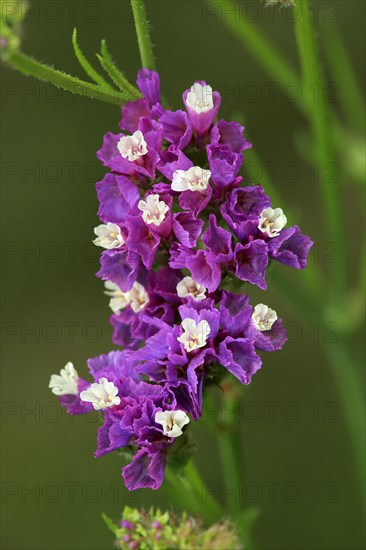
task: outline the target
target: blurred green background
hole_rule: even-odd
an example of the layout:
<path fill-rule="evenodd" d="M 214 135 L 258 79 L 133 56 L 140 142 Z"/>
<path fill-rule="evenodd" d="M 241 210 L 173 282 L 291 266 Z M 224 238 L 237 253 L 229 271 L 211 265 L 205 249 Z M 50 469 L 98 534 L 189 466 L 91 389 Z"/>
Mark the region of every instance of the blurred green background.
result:
<path fill-rule="evenodd" d="M 93 454 L 96 444 L 97 418 L 70 418 L 60 410 L 48 388 L 48 378 L 70 359 L 81 374 L 86 376 L 85 359 L 112 349 L 108 306 L 101 282 L 96 277 L 99 251 L 90 246 L 98 207 L 94 185 L 104 172 L 94 156 L 106 131 L 118 131 L 119 108 L 68 94 L 2 67 L 2 274 L 2 548 L 18 550 L 97 550 L 111 548 L 113 539 L 101 519 L 101 511 L 116 519 L 125 504 L 140 506 L 159 505 L 164 508 L 172 505 L 162 492 L 140 491 L 130 495 L 121 484 L 121 458 L 114 454 L 95 460 Z M 263 550 L 294 550 L 363 549 L 364 518 L 344 411 L 321 343 L 336 347 L 345 336 L 336 328 L 335 338 L 319 319 L 303 321 L 271 286 L 267 293 L 248 288 L 253 301 L 263 301 L 276 309 L 288 326 L 290 341 L 282 352 L 265 355 L 263 367 L 243 393 L 239 415 L 247 484 L 240 489 L 243 505 L 260 507 L 261 513 L 254 527 L 254 547 Z M 196 79 L 205 79 L 224 95 L 220 115 L 228 120 L 240 113 L 255 149 L 272 174 L 271 180 L 296 215 L 296 223 L 318 243 L 313 259 L 321 268 L 336 269 L 341 259 L 322 235 L 322 207 L 313 168 L 305 161 L 307 122 L 283 88 L 274 81 L 210 10 L 208 3 L 192 0 L 147 1 L 164 97 L 176 108 L 181 108 L 181 94 Z M 128 1 L 33 1 L 24 26 L 23 50 L 41 60 L 84 78 L 71 49 L 72 27 L 78 27 L 79 42 L 90 57 L 99 49 L 100 39 L 106 38 L 113 56 L 132 82 L 140 63 L 133 22 Z M 364 1 L 317 2 L 319 39 L 332 24 L 342 36 L 360 83 L 364 87 Z M 266 9 L 260 1 L 238 3 L 243 12 L 296 66 L 296 46 L 291 18 L 286 10 Z M 361 188 L 347 180 L 342 182 L 344 209 L 348 219 L 347 260 L 354 281 L 359 269 L 363 209 Z M 206 482 L 211 483 L 220 501 L 234 497 L 223 491 L 217 443 L 200 422 L 193 430 L 198 449 L 196 460 Z M 338 81 L 330 99 L 334 110 L 342 112 L 341 94 L 348 81 Z M 360 328 L 348 339 L 356 356 L 361 356 L 363 333 Z M 349 126 L 343 140 L 347 143 L 357 135 Z M 255 180 L 266 185 L 259 173 Z M 245 163 L 252 163 L 250 150 Z"/>

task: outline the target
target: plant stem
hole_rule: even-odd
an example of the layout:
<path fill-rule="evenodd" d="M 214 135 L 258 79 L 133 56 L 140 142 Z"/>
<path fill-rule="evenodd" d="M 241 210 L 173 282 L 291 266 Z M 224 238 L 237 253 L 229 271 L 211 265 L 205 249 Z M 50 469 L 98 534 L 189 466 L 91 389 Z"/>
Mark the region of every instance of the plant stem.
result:
<path fill-rule="evenodd" d="M 155 70 L 155 63 L 149 29 L 149 25 L 143 0 L 131 0 L 131 4 L 134 18 L 142 66 L 143 67 L 151 70 Z"/>
<path fill-rule="evenodd" d="M 295 71 L 288 62 L 283 60 L 281 56 L 258 27 L 241 16 L 238 22 L 233 16 L 221 16 L 220 6 L 225 5 L 225 13 L 234 13 L 238 3 L 231 0 L 213 0 L 219 10 L 215 13 L 222 21 L 253 55 L 266 71 L 282 85 L 287 85 L 290 83 L 299 83 L 299 78 Z M 291 88 L 288 92 L 291 93 Z"/>
<path fill-rule="evenodd" d="M 32 58 L 20 52 L 12 52 L 6 59 L 6 63 L 26 75 L 34 77 L 42 81 L 48 82 L 58 87 L 75 94 L 117 105 L 121 105 L 132 99 L 129 94 L 102 88 L 95 84 L 84 81 L 55 69 L 51 67 L 39 62 Z"/>
<path fill-rule="evenodd" d="M 353 360 L 350 356 L 346 343 L 342 342 L 323 344 L 323 350 L 327 357 L 329 368 L 333 376 L 345 416 L 348 431 L 356 465 L 357 475 L 363 499 L 365 474 L 364 468 L 365 446 L 364 438 L 365 428 L 365 399 L 362 391 L 361 378 L 358 374 Z M 289 278 L 284 279 L 274 269 L 271 274 L 271 279 L 275 282 L 274 289 L 279 289 L 284 300 L 288 300 L 288 305 L 300 319 L 307 322 L 309 329 L 315 322 L 326 323 L 330 320 L 326 318 L 326 310 L 322 311 L 318 306 L 311 301 L 303 289 L 294 285 Z"/>
<path fill-rule="evenodd" d="M 350 125 L 359 132 L 363 138 L 365 129 L 363 112 L 365 108 L 364 101 L 352 64 L 347 51 L 342 41 L 339 26 L 332 24 L 325 24 L 323 31 L 325 40 L 324 41 L 327 58 L 332 74 L 333 78 L 338 86 L 337 92 L 339 92 L 340 98 L 340 104 L 347 118 Z"/>
<path fill-rule="evenodd" d="M 168 467 L 167 466 L 165 475 L 164 488 L 165 490 L 172 501 L 184 510 L 194 515 L 199 512 L 199 504 L 196 499 L 191 486 L 188 481 L 183 475 L 179 474 L 174 470 Z"/>
<path fill-rule="evenodd" d="M 241 506 L 240 497 L 243 480 L 243 469 L 244 461 L 242 453 L 240 432 L 238 428 L 238 424 L 235 420 L 235 407 L 239 397 L 235 391 L 228 390 L 223 393 L 223 403 L 227 412 L 225 425 L 219 427 L 218 436 L 218 440 L 219 448 L 226 488 L 225 492 L 229 495 L 228 502 L 228 512 L 234 519 L 241 513 Z"/>
<path fill-rule="evenodd" d="M 208 525 L 218 520 L 224 515 L 223 510 L 212 494 L 205 490 L 201 477 L 192 460 L 187 465 L 182 473 L 180 473 L 168 467 L 166 470 L 166 481 L 165 488 L 171 499 L 183 509 L 194 515 L 200 514 Z"/>
<path fill-rule="evenodd" d="M 324 344 L 323 348 L 328 360 L 330 366 L 333 372 L 345 417 L 350 437 L 350 441 L 353 448 L 353 453 L 356 464 L 357 478 L 362 495 L 363 501 L 365 496 L 365 412 L 364 393 L 362 389 L 364 386 L 361 382 L 361 378 L 356 371 L 354 361 L 349 354 L 348 349 L 342 342 Z"/>
<path fill-rule="evenodd" d="M 251 149 L 246 154 L 258 169 L 262 177 L 262 184 L 265 190 L 270 196 L 273 205 L 282 207 L 285 211 L 289 222 L 292 224 L 295 218 L 291 211 L 291 209 L 286 206 L 286 202 L 276 188 L 272 183 L 269 172 L 266 167 L 262 162 L 255 150 Z M 322 273 L 317 267 L 314 262 L 309 262 L 307 269 L 302 272 L 301 275 L 305 283 L 314 296 L 314 297 L 319 298 L 324 290 L 324 283 Z M 237 120 L 238 116 L 234 119 Z"/>
<path fill-rule="evenodd" d="M 227 502 L 228 513 L 234 518 L 241 511 L 240 492 L 242 487 L 240 482 L 242 463 L 241 465 L 238 455 L 238 450 L 240 450 L 240 437 L 232 431 L 224 430 L 218 434 L 218 439 L 221 461 L 225 479 L 226 491 L 228 495 Z"/>
<path fill-rule="evenodd" d="M 206 490 L 200 474 L 198 470 L 195 465 L 194 461 L 191 459 L 187 465 L 185 471 L 186 475 L 195 491 L 197 498 L 207 509 L 211 519 L 211 521 L 215 521 L 219 519 L 224 515 L 224 511 L 222 507 L 218 502 L 214 496 Z"/>
<path fill-rule="evenodd" d="M 345 251 L 344 244 L 339 182 L 335 183 L 329 174 L 333 167 L 337 168 L 334 155 L 334 145 L 325 93 L 325 82 L 319 59 L 319 54 L 309 0 L 298 0 L 298 5 L 301 10 L 301 15 L 296 20 L 295 26 L 299 55 L 301 61 L 304 91 L 306 95 L 310 122 L 315 143 L 315 151 L 319 167 L 319 183 L 322 194 L 328 242 L 335 242 L 339 245 L 342 257 Z M 331 303 L 339 303 L 344 295 L 345 283 L 345 257 L 330 274 L 333 280 L 329 286 Z M 312 92 L 315 88 L 315 97 L 312 98 Z"/>

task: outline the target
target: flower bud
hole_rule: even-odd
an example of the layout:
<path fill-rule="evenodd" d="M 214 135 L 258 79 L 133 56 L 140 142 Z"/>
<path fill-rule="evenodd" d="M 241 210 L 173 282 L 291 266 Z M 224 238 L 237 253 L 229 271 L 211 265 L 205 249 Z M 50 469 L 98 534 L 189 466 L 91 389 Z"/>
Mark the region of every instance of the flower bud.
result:
<path fill-rule="evenodd" d="M 117 537 L 116 546 L 122 550 L 155 548 L 153 550 L 164 550 L 168 548 L 180 548 L 180 542 L 184 539 L 186 548 L 205 549 L 213 549 L 241 550 L 241 546 L 235 528 L 227 521 L 216 523 L 207 529 L 203 524 L 200 518 L 188 517 L 185 512 L 181 516 L 168 512 L 163 513 L 158 509 L 151 508 L 148 512 L 143 509 L 139 510 L 125 507 L 122 516 L 121 528 L 113 527 L 108 523 Z M 151 545 L 147 542 L 151 540 Z"/>

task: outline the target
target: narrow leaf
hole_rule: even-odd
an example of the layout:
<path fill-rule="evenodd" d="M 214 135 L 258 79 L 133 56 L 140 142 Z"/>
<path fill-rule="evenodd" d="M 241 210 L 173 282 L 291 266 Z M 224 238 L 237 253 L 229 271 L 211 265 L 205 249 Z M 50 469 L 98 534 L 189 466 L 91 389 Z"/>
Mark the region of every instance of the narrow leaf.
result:
<path fill-rule="evenodd" d="M 78 29 L 74 28 L 72 39 L 75 54 L 80 64 L 85 71 L 88 76 L 96 83 L 103 87 L 113 90 L 112 86 L 95 70 L 83 53 L 78 43 L 77 38 L 77 30 Z"/>
<path fill-rule="evenodd" d="M 110 54 L 107 47 L 105 40 L 102 40 L 101 45 L 101 55 L 97 54 L 98 59 L 104 69 L 110 77 L 111 79 L 122 92 L 126 93 L 134 99 L 137 99 L 141 97 L 140 93 L 124 76 L 118 68 L 114 63 Z"/>
<path fill-rule="evenodd" d="M 122 94 L 117 91 L 112 91 L 84 81 L 55 69 L 49 66 L 39 62 L 32 58 L 20 52 L 13 52 L 6 60 L 7 64 L 27 75 L 37 78 L 42 81 L 48 82 L 58 87 L 75 94 L 113 104 L 120 105 L 129 100 L 135 99 L 127 94 Z"/>

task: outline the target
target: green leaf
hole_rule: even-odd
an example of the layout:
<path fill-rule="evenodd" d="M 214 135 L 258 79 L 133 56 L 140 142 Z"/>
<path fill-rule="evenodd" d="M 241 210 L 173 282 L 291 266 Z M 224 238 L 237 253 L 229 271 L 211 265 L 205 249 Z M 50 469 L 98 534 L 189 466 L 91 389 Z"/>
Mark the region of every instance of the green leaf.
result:
<path fill-rule="evenodd" d="M 139 99 L 142 96 L 138 90 L 132 85 L 129 82 L 124 76 L 114 63 L 108 50 L 105 40 L 102 40 L 101 45 L 101 55 L 97 54 L 98 59 L 104 69 L 107 73 L 111 79 L 122 92 L 133 98 L 133 100 Z"/>
<path fill-rule="evenodd" d="M 48 82 L 71 93 L 117 105 L 122 105 L 127 101 L 131 101 L 135 98 L 127 93 L 122 93 L 103 88 L 95 84 L 89 83 L 55 69 L 36 60 L 20 52 L 13 52 L 6 59 L 6 63 L 24 74 L 37 78 L 42 81 Z"/>
<path fill-rule="evenodd" d="M 102 518 L 109 529 L 116 535 L 117 535 L 119 530 L 118 526 L 114 523 L 112 519 L 109 518 L 106 514 L 102 513 Z"/>
<path fill-rule="evenodd" d="M 112 86 L 95 70 L 83 53 L 78 43 L 77 38 L 77 30 L 75 27 L 72 36 L 72 41 L 75 53 L 76 56 L 80 64 L 85 71 L 88 76 L 96 83 L 103 87 L 113 90 Z"/>

